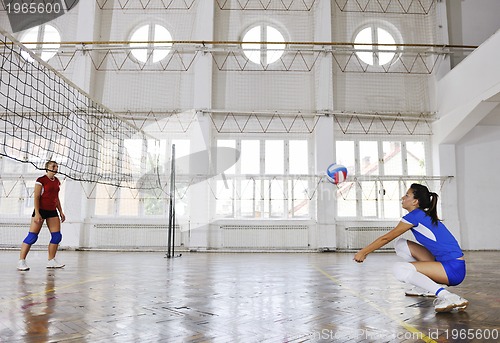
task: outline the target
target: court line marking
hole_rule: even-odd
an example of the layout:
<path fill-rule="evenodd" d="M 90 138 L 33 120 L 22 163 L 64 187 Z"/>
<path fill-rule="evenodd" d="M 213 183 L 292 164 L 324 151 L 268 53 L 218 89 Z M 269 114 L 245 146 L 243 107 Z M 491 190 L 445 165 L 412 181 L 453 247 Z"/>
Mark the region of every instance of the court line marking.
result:
<path fill-rule="evenodd" d="M 419 338 L 425 342 L 430 343 L 437 343 L 436 341 L 426 335 L 415 327 L 401 320 L 397 317 L 389 313 L 382 308 L 377 305 L 372 301 L 363 296 L 359 293 L 342 283 L 337 279 L 329 274 L 318 266 L 313 265 L 314 268 L 335 283 L 336 285 L 340 286 L 358 298 L 374 308 L 401 326 L 408 331 L 414 334 L 417 334 Z"/>

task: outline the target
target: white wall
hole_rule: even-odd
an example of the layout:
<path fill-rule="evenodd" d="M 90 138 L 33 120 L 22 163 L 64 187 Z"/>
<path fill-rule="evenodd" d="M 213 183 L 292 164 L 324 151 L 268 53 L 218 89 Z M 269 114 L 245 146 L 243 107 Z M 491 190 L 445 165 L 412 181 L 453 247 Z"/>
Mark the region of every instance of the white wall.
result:
<path fill-rule="evenodd" d="M 450 44 L 463 45 L 481 45 L 487 39 L 500 29 L 500 22 L 498 19 L 498 13 L 500 13 L 500 1 L 496 0 L 447 0 L 446 3 L 448 18 L 448 24 Z"/>
<path fill-rule="evenodd" d="M 500 20 L 497 19 L 500 12 L 500 1 L 496 0 L 462 0 L 460 1 L 462 8 L 462 25 L 463 39 L 462 44 L 467 45 L 480 45 L 497 31 L 500 27 Z"/>
<path fill-rule="evenodd" d="M 477 126 L 459 141 L 456 147 L 457 161 L 458 207 L 461 218 L 462 231 L 461 238 L 463 248 L 472 250 L 495 249 L 500 249 L 500 234 L 498 221 L 496 213 L 500 191 L 500 180 L 498 176 L 500 168 L 500 126 Z"/>
<path fill-rule="evenodd" d="M 454 45 L 479 46 L 491 36 L 500 29 L 500 22 L 498 19 L 498 13 L 500 13 L 500 1 L 496 0 L 446 0 L 447 24 L 449 39 L 448 43 Z M 467 56 L 467 52 L 458 49 L 450 56 L 452 67 L 458 64 Z"/>
<path fill-rule="evenodd" d="M 500 57 L 500 32 L 497 32 L 443 78 L 438 82 L 438 111 L 439 119 L 433 126 L 436 164 L 439 168 L 438 175 L 454 175 L 455 198 L 446 198 L 447 207 L 443 215 L 454 222 L 463 249 L 500 249 L 500 235 L 496 221 L 495 207 L 500 185 L 497 172 L 500 161 L 500 69 L 497 64 Z"/>

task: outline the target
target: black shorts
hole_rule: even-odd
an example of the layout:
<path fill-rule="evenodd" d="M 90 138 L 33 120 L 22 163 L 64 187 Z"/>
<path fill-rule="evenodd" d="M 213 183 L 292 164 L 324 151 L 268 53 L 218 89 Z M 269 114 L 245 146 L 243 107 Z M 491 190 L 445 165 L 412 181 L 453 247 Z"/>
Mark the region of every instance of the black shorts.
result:
<path fill-rule="evenodd" d="M 42 218 L 44 219 L 56 217 L 59 217 L 57 210 L 47 210 L 39 209 L 39 212 Z M 35 211 L 33 211 L 32 217 L 35 217 Z"/>

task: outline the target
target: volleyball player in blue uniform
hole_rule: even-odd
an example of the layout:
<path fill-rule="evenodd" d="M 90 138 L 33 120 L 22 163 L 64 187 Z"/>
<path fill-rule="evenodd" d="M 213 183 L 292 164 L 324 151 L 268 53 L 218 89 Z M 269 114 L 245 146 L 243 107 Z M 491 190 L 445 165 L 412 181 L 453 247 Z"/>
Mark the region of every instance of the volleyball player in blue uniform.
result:
<path fill-rule="evenodd" d="M 466 273 L 466 265 L 463 253 L 455 237 L 437 217 L 437 206 L 438 194 L 429 191 L 427 187 L 419 184 L 412 184 L 407 192 L 402 198 L 402 207 L 408 211 L 395 228 L 359 251 L 354 257 L 355 262 L 363 262 L 368 254 L 390 242 L 396 238 L 394 245 L 397 255 L 404 258 L 406 262 L 397 262 L 394 266 L 393 271 L 396 278 L 403 282 L 408 283 L 425 290 L 436 296 L 435 305 L 435 312 L 448 312 L 454 309 L 463 310 L 468 306 L 468 301 L 457 295 L 446 290 L 442 285 L 456 286 L 464 280 Z M 418 243 L 398 237 L 408 230 L 412 231 Z"/>

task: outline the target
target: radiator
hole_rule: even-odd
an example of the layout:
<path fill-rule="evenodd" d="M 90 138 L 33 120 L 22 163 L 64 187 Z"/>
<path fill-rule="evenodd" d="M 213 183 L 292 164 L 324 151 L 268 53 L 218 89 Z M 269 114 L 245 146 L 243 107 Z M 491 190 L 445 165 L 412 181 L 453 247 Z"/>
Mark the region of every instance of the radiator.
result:
<path fill-rule="evenodd" d="M 89 234 L 89 248 L 134 248 L 167 247 L 168 233 L 168 225 L 140 224 L 94 224 L 90 227 Z M 182 235 L 179 225 L 175 225 L 175 246 L 180 246 Z"/>
<path fill-rule="evenodd" d="M 395 227 L 345 227 L 345 236 L 346 242 L 345 246 L 349 249 L 360 249 L 366 246 L 382 235 L 388 232 Z M 381 250 L 387 250 L 394 249 L 393 241 L 381 248 Z M 402 237 L 407 239 L 411 239 L 413 237 L 410 232 L 406 232 Z"/>
<path fill-rule="evenodd" d="M 5 248 L 10 247 L 20 247 L 22 242 L 26 236 L 29 231 L 30 223 L 29 222 L 25 223 L 0 223 L 0 246 Z M 37 245 L 48 243 L 50 241 L 51 237 L 50 233 L 45 224 L 44 225 L 39 234 Z"/>
<path fill-rule="evenodd" d="M 255 248 L 259 249 L 263 248 L 270 249 L 305 248 L 309 248 L 308 230 L 308 226 L 304 225 L 222 225 L 220 228 L 222 232 L 222 248 Z"/>

